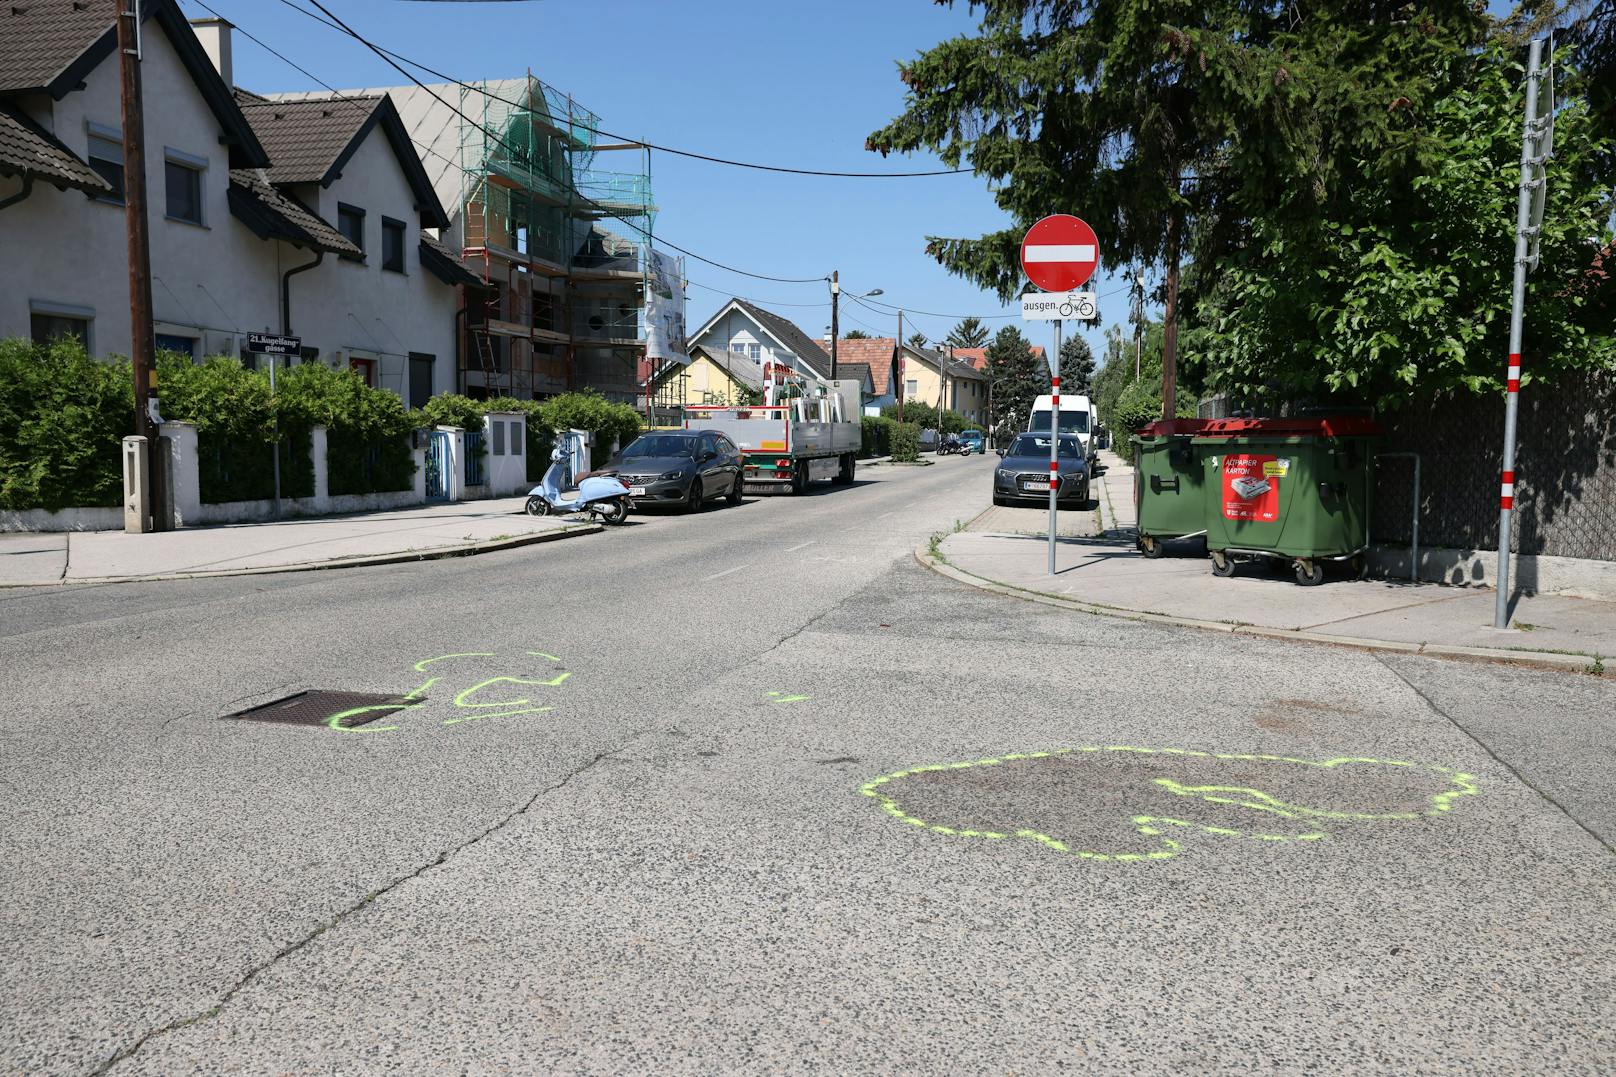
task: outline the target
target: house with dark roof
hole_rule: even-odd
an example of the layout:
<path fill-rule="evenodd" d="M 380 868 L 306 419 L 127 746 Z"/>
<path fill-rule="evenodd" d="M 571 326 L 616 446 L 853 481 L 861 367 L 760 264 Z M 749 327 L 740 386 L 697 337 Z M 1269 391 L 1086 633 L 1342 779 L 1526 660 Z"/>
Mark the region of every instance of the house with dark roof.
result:
<path fill-rule="evenodd" d="M 141 67 L 154 312 L 159 346 L 195 356 L 243 355 L 247 332 L 289 333 L 303 338 L 302 359 L 348 368 L 418 405 L 434 392 L 454 389 L 459 285 L 477 282 L 429 234 L 449 222 L 395 109 L 385 96 L 274 103 L 232 87 L 230 25 L 218 19 L 188 23 L 174 0 L 144 0 Z M 111 8 L 82 0 L 29 0 L 0 7 L 0 252 L 0 336 L 79 336 L 96 355 L 128 354 L 130 338 L 119 66 Z"/>
<path fill-rule="evenodd" d="M 774 362 L 811 376 L 823 379 L 830 377 L 829 353 L 816 341 L 791 321 L 741 298 L 732 298 L 688 339 L 692 348 L 700 345 L 744 356 L 760 371 L 765 363 Z"/>
<path fill-rule="evenodd" d="M 897 341 L 893 338 L 866 338 L 840 339 L 837 343 L 838 375 L 850 368 L 868 372 L 869 386 L 864 404 L 865 414 L 879 414 L 881 409 L 898 403 L 901 387 Z M 824 345 L 828 350 L 828 340 Z"/>

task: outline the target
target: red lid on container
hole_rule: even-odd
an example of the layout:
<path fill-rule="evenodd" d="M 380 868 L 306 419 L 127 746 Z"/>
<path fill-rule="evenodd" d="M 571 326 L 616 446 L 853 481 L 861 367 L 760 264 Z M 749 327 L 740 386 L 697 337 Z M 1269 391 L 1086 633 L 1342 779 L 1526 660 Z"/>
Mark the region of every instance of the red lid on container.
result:
<path fill-rule="evenodd" d="M 1286 437 L 1315 436 L 1319 437 L 1376 436 L 1382 432 L 1379 424 L 1364 416 L 1321 416 L 1298 418 L 1265 418 L 1208 420 L 1203 428 L 1193 432 L 1199 437 L 1271 436 Z"/>

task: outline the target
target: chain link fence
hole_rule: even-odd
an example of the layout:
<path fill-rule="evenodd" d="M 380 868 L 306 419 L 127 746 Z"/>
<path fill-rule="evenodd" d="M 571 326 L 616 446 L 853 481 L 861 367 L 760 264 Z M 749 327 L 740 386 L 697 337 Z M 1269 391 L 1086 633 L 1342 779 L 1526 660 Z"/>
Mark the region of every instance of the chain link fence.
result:
<path fill-rule="evenodd" d="M 1520 396 L 1512 547 L 1521 554 L 1616 560 L 1616 376 L 1591 372 L 1565 378 L 1552 386 L 1526 385 Z M 1383 450 L 1419 452 L 1422 463 L 1421 544 L 1427 546 L 1495 550 L 1497 543 L 1504 407 L 1501 397 L 1464 395 L 1427 402 L 1381 418 L 1386 429 Z M 1374 529 L 1375 541 L 1408 544 L 1412 489 L 1412 461 L 1391 458 L 1378 467 Z"/>

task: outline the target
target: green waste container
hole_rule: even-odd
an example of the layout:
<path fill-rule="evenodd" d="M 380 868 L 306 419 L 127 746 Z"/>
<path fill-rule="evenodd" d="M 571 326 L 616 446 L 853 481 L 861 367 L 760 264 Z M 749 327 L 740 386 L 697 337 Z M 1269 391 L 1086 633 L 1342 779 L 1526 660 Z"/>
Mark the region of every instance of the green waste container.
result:
<path fill-rule="evenodd" d="M 1236 559 L 1257 557 L 1291 561 L 1299 584 L 1314 585 L 1323 582 L 1325 562 L 1350 561 L 1358 575 L 1363 573 L 1372 495 L 1374 447 L 1380 429 L 1370 419 L 1350 418 L 1217 420 L 1193 437 L 1192 444 L 1201 464 L 1207 544 L 1215 575 L 1232 576 Z"/>
<path fill-rule="evenodd" d="M 1161 557 L 1164 540 L 1197 536 L 1206 532 L 1204 483 L 1205 469 L 1192 439 L 1213 425 L 1209 420 L 1177 419 L 1158 421 L 1140 429 L 1130 440 L 1135 452 L 1134 497 L 1138 532 L 1137 547 L 1147 558 Z"/>

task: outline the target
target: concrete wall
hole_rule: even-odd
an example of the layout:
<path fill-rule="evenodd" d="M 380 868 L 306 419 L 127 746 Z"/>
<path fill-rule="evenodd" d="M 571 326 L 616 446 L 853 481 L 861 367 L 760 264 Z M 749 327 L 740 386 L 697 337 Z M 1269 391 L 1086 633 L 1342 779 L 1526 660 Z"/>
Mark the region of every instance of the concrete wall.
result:
<path fill-rule="evenodd" d="M 221 129 L 157 22 L 147 22 L 142 75 L 148 105 L 145 118 L 154 308 L 158 333 L 195 339 L 195 355 L 236 354 L 245 332 L 280 332 L 280 274 L 310 260 L 311 253 L 257 237 L 228 212 L 228 150 L 219 143 Z M 335 365 L 346 365 L 349 355 L 377 360 L 379 386 L 407 391 L 407 351 L 436 355 L 434 392 L 453 389 L 456 290 L 420 268 L 414 199 L 380 129 L 375 129 L 328 191 L 314 187 L 298 193 L 316 198 L 322 216 L 335 223 L 337 199 L 365 208 L 369 265 L 342 263 L 329 255 L 320 268 L 291 278 L 293 331 Z M 89 346 L 94 354 L 129 354 L 130 343 L 125 208 L 37 183 L 31 196 L 0 214 L 0 336 L 29 336 L 31 308 L 92 317 Z M 113 54 L 88 75 L 83 89 L 58 102 L 33 98 L 26 110 L 83 158 L 87 157 L 90 125 L 115 138 L 121 129 L 117 57 Z M 203 225 L 166 219 L 165 148 L 203 161 Z M 406 222 L 406 274 L 380 269 L 382 215 Z M 0 198 L 20 188 L 17 180 L 0 179 Z"/>

